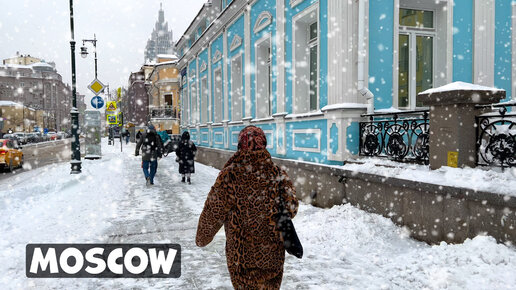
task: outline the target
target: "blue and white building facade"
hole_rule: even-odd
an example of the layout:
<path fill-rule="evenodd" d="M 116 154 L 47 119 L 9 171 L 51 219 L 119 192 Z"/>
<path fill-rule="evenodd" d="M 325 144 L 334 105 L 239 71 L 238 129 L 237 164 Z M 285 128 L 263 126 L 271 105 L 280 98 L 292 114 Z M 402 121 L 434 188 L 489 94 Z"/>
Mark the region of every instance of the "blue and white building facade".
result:
<path fill-rule="evenodd" d="M 456 81 L 462 81 L 505 89 L 509 100 L 515 92 L 515 27 L 512 19 L 516 14 L 516 4 L 509 0 L 247 0 L 212 0 L 205 4 L 175 47 L 180 56 L 178 65 L 182 72 L 181 106 L 182 110 L 182 129 L 190 132 L 193 140 L 198 146 L 236 151 L 238 133 L 244 127 L 251 124 L 261 127 L 267 135 L 269 150 L 274 157 L 329 164 L 339 164 L 359 153 L 359 122 L 362 114 L 387 109 L 411 110 L 420 108 L 416 96 L 421 91 Z"/>

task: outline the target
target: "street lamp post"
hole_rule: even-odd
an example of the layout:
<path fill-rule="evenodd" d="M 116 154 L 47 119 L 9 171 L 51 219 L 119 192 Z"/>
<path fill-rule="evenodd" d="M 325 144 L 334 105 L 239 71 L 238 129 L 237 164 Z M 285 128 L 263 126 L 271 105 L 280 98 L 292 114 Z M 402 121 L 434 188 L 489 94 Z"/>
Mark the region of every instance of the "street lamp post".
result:
<path fill-rule="evenodd" d="M 70 18 L 71 38 L 70 42 L 71 50 L 71 56 L 72 78 L 72 108 L 70 114 L 71 114 L 72 124 L 71 130 L 72 132 L 72 143 L 71 168 L 71 174 L 81 174 L 81 165 L 80 146 L 78 130 L 79 130 L 79 125 L 78 118 L 79 112 L 77 108 L 76 76 L 75 57 L 75 45 L 76 43 L 74 39 L 74 27 L 73 4 L 73 0 L 70 0 Z"/>
<path fill-rule="evenodd" d="M 97 40 L 96 38 L 96 34 L 94 34 L 94 39 L 88 40 L 90 39 L 83 39 L 83 45 L 81 48 L 81 57 L 86 58 L 88 54 L 87 49 L 87 48 L 85 45 L 86 42 L 90 42 L 93 43 L 94 48 L 95 62 L 95 79 L 97 79 L 97 57 L 96 44 Z"/>

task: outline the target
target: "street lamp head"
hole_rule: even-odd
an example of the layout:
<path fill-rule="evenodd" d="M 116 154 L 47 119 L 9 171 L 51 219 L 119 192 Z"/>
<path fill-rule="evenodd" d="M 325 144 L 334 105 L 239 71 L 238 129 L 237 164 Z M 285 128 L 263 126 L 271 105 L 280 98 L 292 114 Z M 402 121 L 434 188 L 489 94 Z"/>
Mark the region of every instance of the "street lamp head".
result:
<path fill-rule="evenodd" d="M 87 47 L 83 46 L 81 48 L 81 56 L 82 58 L 86 58 L 88 54 L 87 49 Z"/>

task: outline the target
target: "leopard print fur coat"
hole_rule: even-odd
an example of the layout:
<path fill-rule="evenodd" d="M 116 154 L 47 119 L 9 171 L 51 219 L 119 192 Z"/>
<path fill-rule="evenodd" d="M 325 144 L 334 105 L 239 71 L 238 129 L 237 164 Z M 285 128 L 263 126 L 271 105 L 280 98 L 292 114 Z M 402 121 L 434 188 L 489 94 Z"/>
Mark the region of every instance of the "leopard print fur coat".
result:
<path fill-rule="evenodd" d="M 297 214 L 298 204 L 293 185 L 287 174 L 272 162 L 270 154 L 266 149 L 254 151 L 237 151 L 226 164 L 209 193 L 199 220 L 196 239 L 197 246 L 204 247 L 210 243 L 223 224 L 226 236 L 226 257 L 232 283 L 235 289 L 279 289 L 281 285 L 285 255 L 284 247 L 277 230 L 275 218 L 279 205 L 279 195 L 281 191 L 286 207 L 292 218 Z"/>

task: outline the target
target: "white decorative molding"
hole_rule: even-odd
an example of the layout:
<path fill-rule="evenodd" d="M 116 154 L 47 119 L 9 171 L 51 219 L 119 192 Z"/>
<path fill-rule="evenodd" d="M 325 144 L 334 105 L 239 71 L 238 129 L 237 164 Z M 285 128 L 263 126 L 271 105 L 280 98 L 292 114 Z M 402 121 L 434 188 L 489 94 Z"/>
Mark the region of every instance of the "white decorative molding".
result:
<path fill-rule="evenodd" d="M 222 53 L 217 49 L 214 54 L 212 61 L 212 64 L 214 64 L 218 62 L 218 61 L 222 59 Z"/>
<path fill-rule="evenodd" d="M 276 55 L 277 85 L 276 96 L 276 113 L 285 111 L 285 87 L 286 82 L 285 71 L 285 52 L 286 47 L 284 34 L 285 36 L 285 0 L 276 0 L 276 26 L 277 32 L 275 36 L 276 49 L 275 51 Z M 284 153 L 279 153 L 279 148 L 278 146 L 277 151 L 278 154 L 286 154 Z"/>
<path fill-rule="evenodd" d="M 203 61 L 200 67 L 200 72 L 204 72 L 207 68 L 207 65 L 205 61 Z"/>
<path fill-rule="evenodd" d="M 474 12 L 473 51 L 473 83 L 488 86 L 494 86 L 495 73 L 494 69 L 495 65 L 495 0 L 485 0 L 483 1 L 474 1 Z"/>
<path fill-rule="evenodd" d="M 267 140 L 267 149 L 273 149 L 274 147 L 274 134 L 273 130 L 263 130 L 263 131 L 266 136 L 266 137 L 270 136 L 270 140 Z"/>
<path fill-rule="evenodd" d="M 214 144 L 219 145 L 224 145 L 224 132 L 215 132 L 214 135 Z M 223 136 L 221 138 L 221 142 L 217 142 L 217 140 L 216 136 L 217 136 L 219 135 Z"/>
<path fill-rule="evenodd" d="M 309 152 L 321 153 L 321 129 L 295 129 L 293 130 L 292 131 L 292 147 L 294 151 Z M 317 140 L 318 144 L 317 148 L 305 147 L 297 147 L 295 142 L 296 134 L 310 134 L 314 135 Z"/>
<path fill-rule="evenodd" d="M 232 132 L 231 133 L 231 145 L 236 146 L 238 146 L 238 141 L 238 136 L 240 132 L 238 131 L 234 131 Z M 236 144 L 235 142 L 233 142 L 234 137 L 233 139 L 233 137 L 235 135 L 237 136 L 236 140 L 237 140 Z"/>
<path fill-rule="evenodd" d="M 290 0 L 290 4 L 291 8 L 293 8 L 303 2 L 305 0 Z"/>
<path fill-rule="evenodd" d="M 209 132 L 201 132 L 201 142 L 199 143 L 209 143 Z M 204 136 L 206 135 L 206 139 L 207 138 L 205 142 L 204 140 Z"/>
<path fill-rule="evenodd" d="M 272 23 L 272 14 L 268 11 L 263 11 L 258 17 L 256 22 L 255 23 L 253 30 L 254 33 L 258 33 Z"/>
<path fill-rule="evenodd" d="M 239 35 L 235 35 L 233 38 L 233 39 L 230 46 L 230 51 L 232 51 L 239 47 L 242 43 L 242 39 Z"/>

